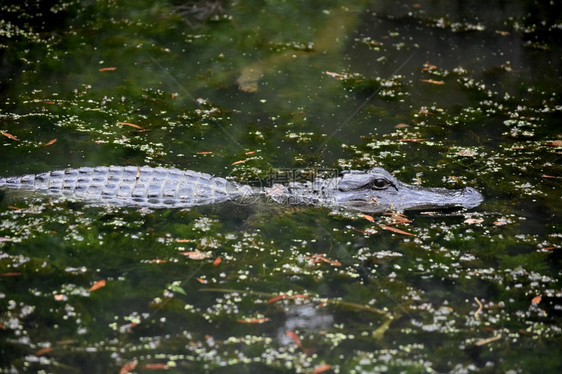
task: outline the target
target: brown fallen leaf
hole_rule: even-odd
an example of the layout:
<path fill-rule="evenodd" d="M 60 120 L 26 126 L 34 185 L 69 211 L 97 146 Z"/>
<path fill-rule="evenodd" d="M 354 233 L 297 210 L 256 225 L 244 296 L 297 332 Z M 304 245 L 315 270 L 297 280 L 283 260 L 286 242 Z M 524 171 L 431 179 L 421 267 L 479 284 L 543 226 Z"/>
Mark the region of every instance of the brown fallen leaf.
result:
<path fill-rule="evenodd" d="M 196 152 L 196 154 L 201 155 L 206 155 L 214 153 L 211 151 L 199 151 L 201 152 Z"/>
<path fill-rule="evenodd" d="M 410 126 L 409 125 L 404 123 L 399 123 L 394 126 L 394 127 L 398 129 L 402 128 L 406 128 Z"/>
<path fill-rule="evenodd" d="M 55 139 L 52 139 L 46 143 L 42 145 L 45 146 L 49 146 L 55 143 L 56 141 L 57 143 L 57 138 L 53 138 Z"/>
<path fill-rule="evenodd" d="M 92 292 L 101 288 L 105 286 L 106 285 L 106 281 L 104 280 L 100 280 L 95 283 L 90 287 L 89 291 Z"/>
<path fill-rule="evenodd" d="M 404 139 L 399 139 L 399 141 L 406 142 L 417 142 L 424 141 L 427 139 L 423 138 L 402 138 Z"/>
<path fill-rule="evenodd" d="M 236 161 L 231 164 L 231 165 L 235 165 L 247 162 L 249 160 L 238 160 L 240 161 Z"/>
<path fill-rule="evenodd" d="M 118 68 L 114 67 L 106 67 L 98 69 L 98 71 L 102 72 L 107 71 L 114 71 Z"/>

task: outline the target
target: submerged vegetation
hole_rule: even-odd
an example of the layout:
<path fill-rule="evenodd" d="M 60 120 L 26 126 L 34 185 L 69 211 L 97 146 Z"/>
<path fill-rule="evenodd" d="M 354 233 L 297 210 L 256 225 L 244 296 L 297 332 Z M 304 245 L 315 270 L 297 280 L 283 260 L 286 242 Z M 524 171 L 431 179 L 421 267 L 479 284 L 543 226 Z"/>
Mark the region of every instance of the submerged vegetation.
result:
<path fill-rule="evenodd" d="M 253 204 L 152 211 L 91 206 L 0 190 L 0 372 L 301 372 L 310 373 L 465 372 L 559 372 L 562 316 L 560 194 L 562 135 L 560 131 L 561 5 L 537 1 L 489 2 L 481 9 L 462 2 L 342 2 L 174 1 L 53 0 L 37 2 L 7 1 L 0 8 L 0 176 L 96 165 L 160 165 L 200 171 L 245 181 L 267 178 L 268 173 L 285 168 L 366 169 L 380 164 L 406 182 L 428 186 L 475 187 L 485 195 L 484 205 L 472 211 L 388 214 L 375 217 L 316 208 L 290 209 Z"/>

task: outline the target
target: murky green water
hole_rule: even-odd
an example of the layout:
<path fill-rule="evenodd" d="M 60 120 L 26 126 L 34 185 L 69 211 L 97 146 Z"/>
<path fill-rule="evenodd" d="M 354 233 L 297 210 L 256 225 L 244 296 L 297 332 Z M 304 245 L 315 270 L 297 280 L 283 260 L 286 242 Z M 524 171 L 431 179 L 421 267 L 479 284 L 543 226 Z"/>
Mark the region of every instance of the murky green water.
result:
<path fill-rule="evenodd" d="M 418 372 L 553 373 L 562 370 L 561 205 L 561 5 L 542 1 L 486 2 L 299 1 L 43 1 L 31 6 L 16 0 L 0 4 L 0 175 L 17 175 L 70 167 L 102 165 L 157 165 L 195 170 L 242 180 L 266 176 L 277 168 L 311 168 L 366 169 L 379 164 L 404 181 L 430 186 L 475 187 L 487 197 L 479 208 L 452 216 L 408 213 L 409 222 L 393 226 L 413 236 L 385 230 L 394 218 L 384 215 L 371 222 L 359 214 L 350 215 L 318 208 L 289 209 L 267 205 L 234 205 L 158 211 L 96 207 L 0 190 L 0 372 L 257 372 L 355 373 Z"/>

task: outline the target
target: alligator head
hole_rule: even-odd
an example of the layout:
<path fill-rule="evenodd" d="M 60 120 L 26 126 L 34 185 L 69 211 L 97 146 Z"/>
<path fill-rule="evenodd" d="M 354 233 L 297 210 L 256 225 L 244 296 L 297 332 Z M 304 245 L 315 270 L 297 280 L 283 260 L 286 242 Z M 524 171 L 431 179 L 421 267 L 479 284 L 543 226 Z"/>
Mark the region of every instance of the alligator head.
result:
<path fill-rule="evenodd" d="M 476 189 L 469 187 L 462 189 L 427 188 L 410 185 L 402 182 L 380 167 L 376 167 L 367 171 L 352 171 L 344 173 L 337 181 L 336 190 L 331 197 L 331 205 L 364 212 L 378 213 L 387 210 L 393 210 L 397 211 L 427 209 L 439 209 L 453 207 L 473 208 L 479 205 L 483 200 L 482 196 Z"/>

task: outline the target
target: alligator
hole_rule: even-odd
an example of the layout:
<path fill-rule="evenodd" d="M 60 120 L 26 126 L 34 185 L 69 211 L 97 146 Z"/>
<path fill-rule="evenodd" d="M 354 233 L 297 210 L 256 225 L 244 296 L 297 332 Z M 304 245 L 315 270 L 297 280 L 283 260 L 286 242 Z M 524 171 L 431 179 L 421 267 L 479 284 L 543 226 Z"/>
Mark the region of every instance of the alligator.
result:
<path fill-rule="evenodd" d="M 333 208 L 340 208 L 368 213 L 381 213 L 385 211 L 396 211 L 458 207 L 469 209 L 478 206 L 484 199 L 475 188 L 454 189 L 421 187 L 403 183 L 382 168 L 376 167 L 366 171 L 345 171 L 335 177 L 299 183 L 276 184 L 271 187 L 253 187 L 203 173 L 172 168 L 141 166 L 101 166 L 61 170 L 15 177 L 0 178 L 0 188 L 14 189 L 37 192 L 84 202 L 91 205 L 103 205 L 151 208 L 182 208 L 234 201 L 242 204 L 263 198 L 280 204 L 319 206 Z"/>

